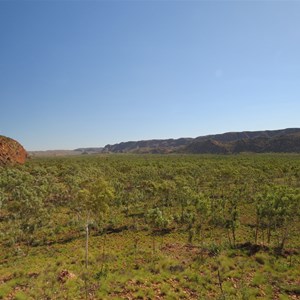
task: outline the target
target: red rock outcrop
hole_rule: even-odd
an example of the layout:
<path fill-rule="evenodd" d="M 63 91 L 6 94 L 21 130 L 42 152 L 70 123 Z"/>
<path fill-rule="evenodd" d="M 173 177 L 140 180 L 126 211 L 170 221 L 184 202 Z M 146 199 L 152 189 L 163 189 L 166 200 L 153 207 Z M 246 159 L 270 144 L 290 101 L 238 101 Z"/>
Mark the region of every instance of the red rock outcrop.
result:
<path fill-rule="evenodd" d="M 23 146 L 16 141 L 10 138 L 2 136 L 0 136 L 0 165 L 16 164 L 21 164 L 25 163 L 27 157 L 27 153 Z"/>

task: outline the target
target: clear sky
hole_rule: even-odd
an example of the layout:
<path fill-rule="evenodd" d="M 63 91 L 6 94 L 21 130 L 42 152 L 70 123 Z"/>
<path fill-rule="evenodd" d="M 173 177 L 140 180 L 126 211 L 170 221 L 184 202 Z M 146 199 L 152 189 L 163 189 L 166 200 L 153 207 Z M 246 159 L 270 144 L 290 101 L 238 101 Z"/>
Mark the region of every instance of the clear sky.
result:
<path fill-rule="evenodd" d="M 291 127 L 300 127 L 300 1 L 0 1 L 0 134 L 14 138 L 21 142 L 27 150 L 70 149 L 78 147 L 99 146 L 124 141 L 157 138 L 193 137 L 230 131 L 276 129 Z"/>

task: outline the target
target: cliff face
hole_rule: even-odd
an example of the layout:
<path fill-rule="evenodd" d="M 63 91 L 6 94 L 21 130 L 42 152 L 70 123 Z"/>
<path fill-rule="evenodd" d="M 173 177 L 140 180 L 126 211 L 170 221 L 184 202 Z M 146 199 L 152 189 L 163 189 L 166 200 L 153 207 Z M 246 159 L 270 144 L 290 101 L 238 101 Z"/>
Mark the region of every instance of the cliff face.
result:
<path fill-rule="evenodd" d="M 10 138 L 2 136 L 0 136 L 0 165 L 17 164 L 24 164 L 27 157 L 27 153 L 23 146 L 16 141 Z"/>

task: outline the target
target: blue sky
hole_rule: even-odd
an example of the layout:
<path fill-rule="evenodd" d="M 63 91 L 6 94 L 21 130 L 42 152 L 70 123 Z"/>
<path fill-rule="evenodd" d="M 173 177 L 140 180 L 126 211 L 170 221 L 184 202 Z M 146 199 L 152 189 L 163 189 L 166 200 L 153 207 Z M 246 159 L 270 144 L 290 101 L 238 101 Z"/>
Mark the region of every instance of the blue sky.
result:
<path fill-rule="evenodd" d="M 300 2 L 296 1 L 0 1 L 0 134 L 17 139 L 29 150 L 62 149 L 72 149 L 78 147 L 99 146 L 124 141 L 157 138 L 195 137 L 202 135 L 231 131 L 276 129 L 300 126 Z"/>

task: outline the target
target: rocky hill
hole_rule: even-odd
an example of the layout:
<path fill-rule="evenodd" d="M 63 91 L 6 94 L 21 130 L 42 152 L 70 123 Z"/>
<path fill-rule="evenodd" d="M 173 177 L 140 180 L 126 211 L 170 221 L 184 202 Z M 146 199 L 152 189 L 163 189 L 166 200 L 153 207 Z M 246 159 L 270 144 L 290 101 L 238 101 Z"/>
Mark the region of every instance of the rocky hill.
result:
<path fill-rule="evenodd" d="M 283 129 L 285 130 L 251 132 L 229 133 L 218 135 L 206 137 L 201 137 L 197 138 L 184 149 L 184 152 L 193 153 L 215 153 L 219 154 L 248 152 L 257 153 L 300 153 L 300 129 Z M 209 140 L 211 144 L 207 144 Z"/>
<path fill-rule="evenodd" d="M 10 138 L 2 136 L 0 136 L 0 165 L 17 164 L 15 163 L 21 164 L 25 163 L 25 161 L 27 157 L 27 153 L 26 151 L 21 144 L 14 140 Z"/>
<path fill-rule="evenodd" d="M 101 152 L 122 153 L 178 153 L 221 154 L 225 154 L 247 152 L 261 153 L 268 152 L 275 152 L 300 153 L 300 128 L 287 128 L 289 129 L 258 131 L 230 132 L 221 134 L 202 136 L 195 138 L 166 139 L 164 140 L 149 140 L 125 142 L 112 145 L 106 145 Z"/>
<path fill-rule="evenodd" d="M 226 142 L 232 142 L 240 140 L 246 140 L 258 138 L 266 138 L 268 139 L 284 135 L 295 133 L 300 133 L 300 128 L 289 128 L 287 129 L 273 130 L 257 131 L 253 131 L 233 132 L 229 132 L 221 134 L 210 135 L 202 136 L 195 138 L 196 141 L 203 140 L 211 139 L 216 141 L 228 143 Z"/>
<path fill-rule="evenodd" d="M 162 139 L 135 141 L 124 142 L 112 145 L 106 145 L 102 152 L 125 153 L 167 153 L 177 151 L 181 149 L 188 144 L 194 139 L 190 138 L 181 138 L 179 139 Z"/>

